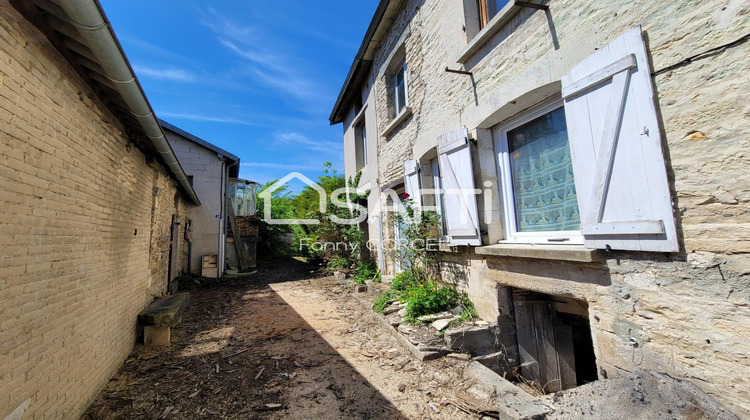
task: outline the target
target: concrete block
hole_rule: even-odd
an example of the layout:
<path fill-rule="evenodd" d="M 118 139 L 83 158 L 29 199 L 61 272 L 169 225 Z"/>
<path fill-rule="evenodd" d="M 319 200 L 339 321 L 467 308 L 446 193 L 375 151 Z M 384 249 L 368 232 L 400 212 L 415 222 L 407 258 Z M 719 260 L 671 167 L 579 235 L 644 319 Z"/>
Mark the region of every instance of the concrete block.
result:
<path fill-rule="evenodd" d="M 489 326 L 460 325 L 448 329 L 445 333 L 444 338 L 446 345 L 453 350 L 474 355 L 479 355 L 493 353 L 497 351 L 495 344 L 496 338 L 495 334 Z"/>
<path fill-rule="evenodd" d="M 357 293 L 364 293 L 368 291 L 368 286 L 365 284 L 356 284 L 354 287 L 354 291 Z"/>

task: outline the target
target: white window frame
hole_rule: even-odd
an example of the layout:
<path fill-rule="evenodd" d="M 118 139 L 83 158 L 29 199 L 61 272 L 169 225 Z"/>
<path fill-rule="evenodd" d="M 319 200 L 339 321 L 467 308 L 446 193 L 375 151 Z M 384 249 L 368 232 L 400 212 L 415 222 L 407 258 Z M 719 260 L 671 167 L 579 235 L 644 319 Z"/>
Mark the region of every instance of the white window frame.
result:
<path fill-rule="evenodd" d="M 354 149 L 355 155 L 355 165 L 357 172 L 367 166 L 368 161 L 367 148 L 367 135 L 366 130 L 367 128 L 366 123 L 363 118 L 362 122 L 355 125 L 354 129 L 355 145 Z M 360 161 L 358 152 L 361 148 L 361 161 Z"/>
<path fill-rule="evenodd" d="M 409 103 L 407 69 L 407 65 L 404 61 L 396 70 L 393 75 L 394 108 L 396 117 L 407 107 Z M 399 74 L 403 72 L 404 98 L 404 103 L 402 104 L 399 103 L 398 92 L 398 84 L 397 82 Z"/>
<path fill-rule="evenodd" d="M 440 177 L 439 158 L 436 157 L 430 161 L 432 176 L 432 185 L 433 185 L 435 208 L 440 217 L 440 230 L 441 238 L 446 236 L 447 229 L 446 226 L 444 206 L 442 182 Z"/>
<path fill-rule="evenodd" d="M 499 190 L 502 203 L 503 215 L 503 221 L 505 229 L 505 239 L 499 243 L 516 243 L 554 245 L 583 245 L 583 237 L 580 230 L 568 231 L 518 232 L 516 225 L 516 215 L 514 201 L 507 133 L 511 130 L 564 106 L 562 100 L 556 100 L 517 117 L 493 128 L 493 134 L 497 159 L 498 174 L 500 175 Z M 568 138 L 569 144 L 572 139 Z"/>

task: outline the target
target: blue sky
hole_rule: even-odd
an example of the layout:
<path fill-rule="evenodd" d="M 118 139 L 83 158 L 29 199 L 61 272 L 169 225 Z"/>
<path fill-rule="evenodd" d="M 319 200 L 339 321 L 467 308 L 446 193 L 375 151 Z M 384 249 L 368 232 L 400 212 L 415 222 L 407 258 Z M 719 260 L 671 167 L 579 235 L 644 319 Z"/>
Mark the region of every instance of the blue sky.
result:
<path fill-rule="evenodd" d="M 329 126 L 327 118 L 376 7 L 378 0 L 333 0 L 272 2 L 255 0 L 213 1 L 183 0 L 100 0 L 157 116 L 240 157 L 242 162 L 240 177 L 263 183 L 296 170 L 314 178 L 319 175 L 325 161 L 331 161 L 336 169 L 343 170 L 342 126 Z"/>

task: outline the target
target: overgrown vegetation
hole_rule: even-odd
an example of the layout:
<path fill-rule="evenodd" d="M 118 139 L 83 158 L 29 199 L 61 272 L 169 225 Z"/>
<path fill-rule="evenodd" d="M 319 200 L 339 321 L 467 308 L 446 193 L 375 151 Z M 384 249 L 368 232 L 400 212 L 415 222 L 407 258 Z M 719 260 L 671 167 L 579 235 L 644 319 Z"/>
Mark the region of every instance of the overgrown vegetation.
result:
<path fill-rule="evenodd" d="M 271 214 L 274 219 L 306 219 L 319 220 L 318 224 L 300 224 L 286 225 L 270 224 L 263 221 L 265 201 L 259 195 L 278 180 L 269 181 L 259 190 L 258 215 L 261 219 L 260 226 L 261 241 L 259 251 L 262 256 L 295 255 L 307 257 L 309 261 L 324 264 L 325 268 L 333 271 L 351 268 L 355 270 L 362 259 L 365 235 L 360 225 L 336 223 L 335 219 L 351 220 L 360 216 L 358 204 L 366 208 L 369 191 L 358 193 L 356 188 L 359 183 L 361 172 L 348 180 L 334 168 L 330 162 L 325 162 L 322 175 L 318 177 L 317 185 L 325 193 L 324 202 L 325 212 L 321 212 L 321 195 L 319 190 L 307 185 L 295 196 L 286 185 L 272 192 L 271 199 Z M 341 194 L 337 197 L 333 193 L 348 187 L 348 194 Z M 362 278 L 370 273 L 367 267 L 360 269 Z M 346 205 L 336 205 L 335 200 Z M 370 278 L 375 277 L 376 273 L 371 273 Z"/>
<path fill-rule="evenodd" d="M 352 277 L 355 282 L 360 284 L 364 284 L 368 280 L 376 282 L 380 282 L 380 272 L 375 261 L 371 260 L 359 260 L 354 267 L 354 273 Z"/>
<path fill-rule="evenodd" d="M 380 313 L 393 301 L 397 300 L 406 305 L 406 322 L 417 323 L 420 316 L 452 310 L 461 307 L 461 316 L 458 322 L 476 318 L 477 314 L 473 304 L 465 293 L 457 291 L 453 286 L 442 282 L 439 277 L 435 249 L 440 233 L 440 215 L 434 212 L 423 212 L 420 218 L 415 207 L 406 196 L 405 213 L 399 213 L 394 220 L 394 228 L 399 230 L 400 244 L 395 253 L 396 259 L 404 270 L 393 278 L 391 288 L 379 296 L 373 304 L 373 310 Z"/>

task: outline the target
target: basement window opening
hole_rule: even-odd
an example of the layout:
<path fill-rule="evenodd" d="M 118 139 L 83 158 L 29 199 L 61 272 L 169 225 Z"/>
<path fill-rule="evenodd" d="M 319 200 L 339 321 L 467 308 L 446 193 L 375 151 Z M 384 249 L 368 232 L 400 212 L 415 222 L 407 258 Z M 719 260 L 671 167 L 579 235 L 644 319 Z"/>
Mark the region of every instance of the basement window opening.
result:
<path fill-rule="evenodd" d="M 512 288 L 512 308 L 516 331 L 516 343 L 518 351 L 517 366 L 510 376 L 519 386 L 532 393 L 546 394 L 564 390 L 598 380 L 598 374 L 588 313 L 588 305 L 585 301 L 539 293 L 527 290 Z"/>

